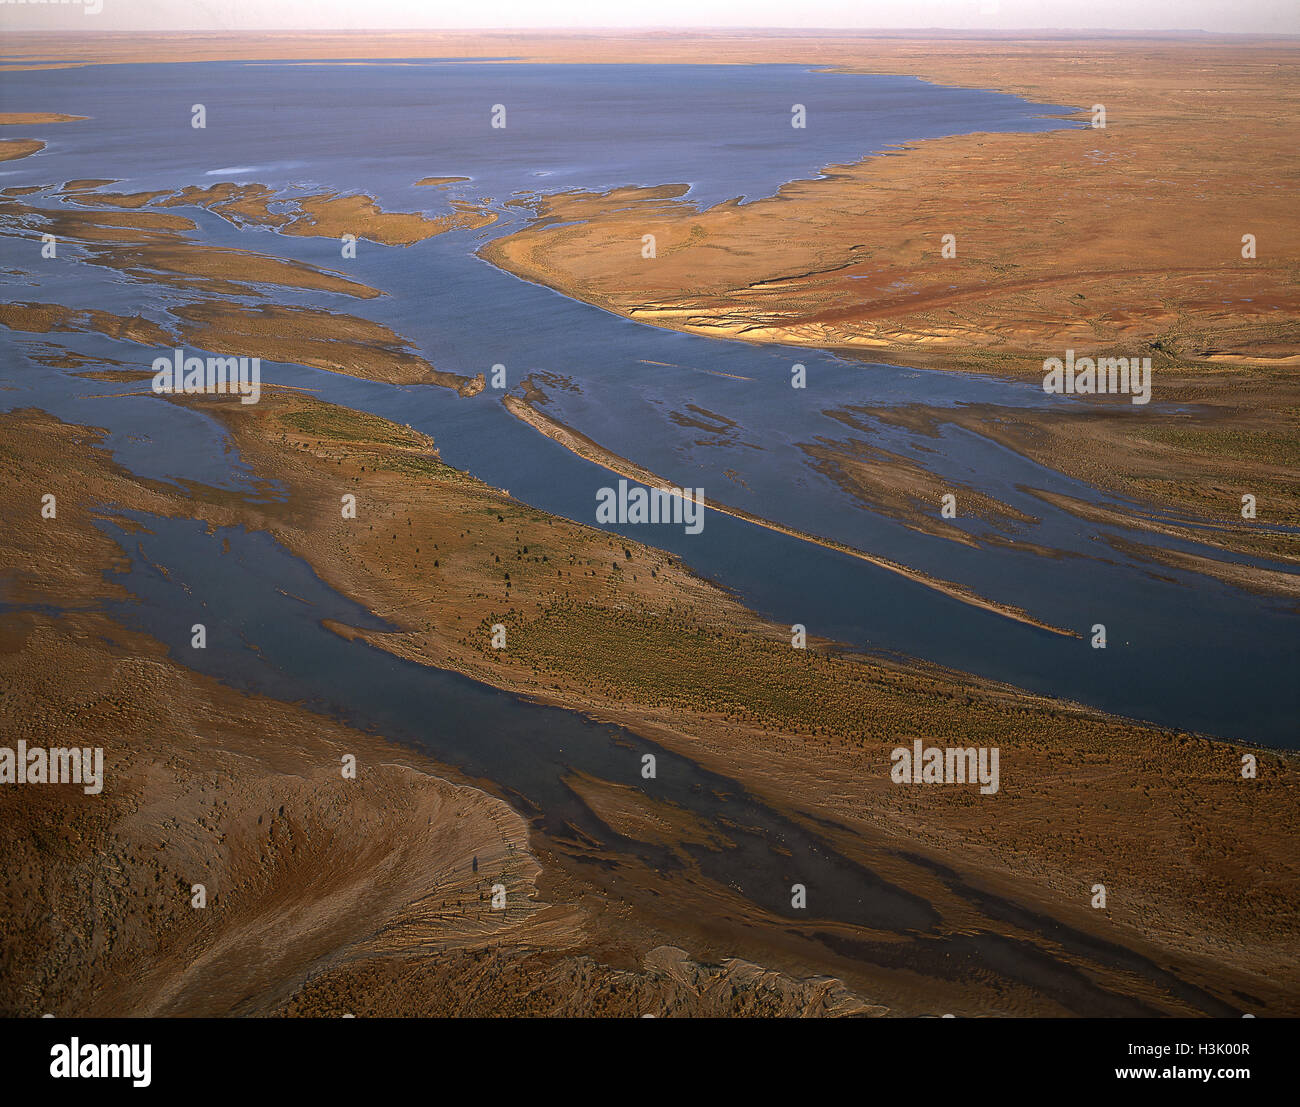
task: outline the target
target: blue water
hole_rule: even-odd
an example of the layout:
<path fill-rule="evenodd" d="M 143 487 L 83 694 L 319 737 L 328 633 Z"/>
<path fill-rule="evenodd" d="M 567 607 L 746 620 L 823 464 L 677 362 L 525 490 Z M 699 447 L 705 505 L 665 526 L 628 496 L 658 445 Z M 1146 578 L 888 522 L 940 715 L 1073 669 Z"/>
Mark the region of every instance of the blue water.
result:
<path fill-rule="evenodd" d="M 751 797 L 740 785 L 621 728 L 602 725 L 563 710 L 528 703 L 455 673 L 432 669 L 331 633 L 321 626 L 328 619 L 364 629 L 388 629 L 364 608 L 339 596 L 267 535 L 130 512 L 120 516 L 144 526 L 124 533 L 115 522 L 100 525 L 137 555 L 135 569 L 123 580 L 133 599 L 111 604 L 113 615 L 166 643 L 179 661 L 249 691 L 285 698 L 416 745 L 509 795 L 553 841 L 581 837 L 580 853 L 611 844 L 662 870 L 682 868 L 671 851 L 616 834 L 587 809 L 567 783 L 573 771 L 648 790 L 660 801 L 692 809 L 723 831 L 709 847 L 686 842 L 682 847 L 706 874 L 768 910 L 792 918 L 788 885 L 798 872 L 819 889 L 818 916 L 876 929 L 932 931 L 939 917 L 926 903 L 846 860 L 821 841 Z M 208 628 L 208 648 L 189 649 L 191 619 L 174 617 L 181 604 Z M 648 785 L 640 773 L 645 753 L 656 757 L 656 777 Z M 161 573 L 154 566 L 180 564 L 185 571 Z"/>
<path fill-rule="evenodd" d="M 914 656 L 1174 726 L 1295 746 L 1295 617 L 1279 602 L 1138 562 L 1031 493 L 1038 488 L 1110 504 L 1111 499 L 949 425 L 933 437 L 898 431 L 853 408 L 912 403 L 1022 406 L 1050 402 L 1030 385 L 855 362 L 825 353 L 716 341 L 645 327 L 516 279 L 478 258 L 480 244 L 528 219 L 510 200 L 557 189 L 684 183 L 692 204 L 759 198 L 827 166 L 944 133 L 1057 128 L 1065 111 L 993 93 L 941 88 L 910 78 L 830 75 L 798 67 L 533 66 L 429 63 L 341 67 L 225 64 L 103 67 L 0 75 L 3 109 L 93 115 L 89 122 L 10 131 L 50 142 L 45 153 L 0 167 L 0 186 L 53 185 L 78 177 L 120 178 L 123 192 L 252 180 L 284 191 L 363 189 L 391 209 L 445 212 L 451 198 L 489 202 L 500 222 L 400 249 L 363 242 L 356 260 L 342 261 L 336 241 L 282 236 L 187 208 L 202 242 L 267 252 L 336 269 L 389 294 L 378 300 L 250 287 L 247 295 L 365 315 L 391 326 L 440 369 L 471 374 L 505 363 L 513 390 L 529 372 L 554 374 L 548 410 L 617 452 L 713 498 L 911 565 L 1080 631 L 1106 621 L 1112 645 L 1104 652 L 969 606 L 861 561 L 714 513 L 697 537 L 669 527 L 616 529 L 674 552 L 770 616 L 863 649 Z M 1095 984 L 1097 968 L 1121 969 L 1211 1015 L 1234 1015 L 1236 1002 L 1205 993 L 1162 966 L 971 886 L 922 858 L 891 854 L 897 870 L 939 878 L 970 910 L 955 934 L 908 880 L 895 883 L 839 852 L 810 817 L 778 812 L 740 785 L 628 731 L 531 703 L 328 632 L 323 621 L 383 630 L 371 613 L 329 589 L 266 534 L 131 514 L 131 526 L 101 523 L 131 557 L 112 615 L 166 643 L 175 659 L 241 689 L 296 702 L 421 748 L 512 802 L 559 861 L 618 898 L 653 909 L 686 893 L 708 895 L 720 934 L 768 925 L 815 957 L 840 956 L 954 983 L 977 977 L 1034 990 L 1079 1014 L 1148 1015 L 1149 1004 Z M 104 427 L 113 456 L 143 476 L 266 494 L 212 419 L 124 384 L 92 381 L 40 364 L 37 356 L 65 349 L 143 369 L 160 351 L 92 334 L 0 332 L 0 408 L 42 407 L 67 420 Z M 469 400 L 435 387 L 397 387 L 268 362 L 266 380 L 317 389 L 324 399 L 406 422 L 434 435 L 444 458 L 542 508 L 593 524 L 596 489 L 615 479 L 510 417 L 491 390 Z M 1007 534 L 1060 552 L 1052 558 L 991 544 L 1002 533 L 977 520 L 960 520 L 975 549 L 915 532 L 860 503 L 810 467 L 802 446 L 824 440 L 877 445 L 984 490 L 1035 517 Z M 39 224 L 16 224 L 0 203 L 4 276 L 12 297 L 168 320 L 167 309 L 204 297 L 99 266 L 110 247 L 61 245 L 57 262 L 39 259 Z M 710 828 L 712 847 L 644 843 L 607 827 L 572 788 L 574 773 L 635 787 L 692 813 Z M 713 434 L 680 424 L 690 404 L 736 421 Z M 795 925 L 788 894 L 793 880 L 808 884 L 811 906 Z M 423 176 L 470 176 L 447 190 L 412 187 Z M 192 622 L 208 625 L 208 650 L 189 649 Z M 792 363 L 808 366 L 808 390 L 788 388 Z M 807 106 L 808 130 L 789 127 L 791 103 Z M 507 105 L 507 131 L 487 126 L 495 103 Z M 191 104 L 207 106 L 207 130 L 189 127 Z M 638 777 L 644 753 L 659 760 L 654 783 Z M 51 208 L 62 202 L 49 190 L 29 202 Z"/>
<path fill-rule="evenodd" d="M 954 934 L 928 900 L 843 855 L 821 832 L 829 823 L 779 814 L 739 784 L 621 728 L 596 723 L 565 711 L 524 702 L 460 675 L 428 668 L 325 630 L 326 620 L 382 631 L 384 623 L 334 592 L 266 534 L 129 512 L 98 524 L 132 554 L 130 571 L 114 575 L 131 599 L 110 604 L 111 614 L 165 643 L 176 660 L 248 691 L 291 699 L 422 748 L 509 799 L 528 819 L 556 860 L 623 901 L 659 910 L 663 901 L 685 905 L 703 890 L 715 927 L 735 936 L 767 926 L 780 930 L 785 947 L 797 936 L 819 959 L 832 955 L 945 980 L 976 978 L 1038 991 L 1071 1013 L 1145 1017 L 1159 1012 L 1148 1000 L 1103 987 L 1077 967 L 1131 972 L 1195 1010 L 1220 1017 L 1239 1015 L 1237 1000 L 1210 993 L 1143 956 L 965 882 L 958 874 L 915 854 L 889 851 L 913 879 L 934 874 L 984 922 Z M 602 821 L 571 786 L 576 774 L 642 790 L 658 803 L 690 813 L 710 829 L 707 842 L 683 841 L 674 849 L 621 834 Z M 207 649 L 190 648 L 190 627 L 196 618 L 209 627 Z M 807 908 L 792 909 L 789 890 L 796 881 L 808 890 Z M 640 772 L 644 755 L 656 757 L 656 775 L 648 781 Z M 638 868 L 648 887 L 628 878 Z"/>
<path fill-rule="evenodd" d="M 816 176 L 822 167 L 925 138 L 979 131 L 1029 131 L 1056 128 L 1070 107 L 1035 105 L 1005 94 L 934 86 L 916 78 L 828 74 L 804 66 L 582 65 L 394 63 L 332 68 L 226 62 L 111 66 L 0 74 L 5 111 L 52 111 L 93 116 L 92 122 L 13 130 L 13 137 L 38 136 L 49 144 L 38 160 L 15 164 L 4 183 L 48 183 L 89 176 L 120 179 L 126 191 L 233 180 L 370 192 L 386 207 L 434 199 L 412 184 L 427 176 L 470 176 L 454 193 L 504 199 L 525 192 L 690 182 L 692 199 L 706 206 L 731 197 L 764 198 L 791 178 Z M 807 128 L 791 127 L 791 107 L 800 102 L 807 109 Z M 191 127 L 192 105 L 205 105 L 206 128 Z M 508 109 L 505 129 L 490 126 L 496 103 Z"/>
<path fill-rule="evenodd" d="M 391 209 L 445 211 L 451 198 L 488 201 L 501 219 L 484 231 L 451 233 L 402 250 L 363 242 L 355 260 L 341 260 L 337 242 L 232 226 L 213 214 L 183 208 L 207 243 L 265 251 L 336 269 L 390 294 L 378 300 L 264 289 L 276 300 L 360 314 L 391 326 L 439 369 L 472 374 L 504 363 L 513 390 L 529 372 L 553 373 L 569 386 L 548 388 L 548 411 L 621 454 L 705 496 L 954 581 L 1084 637 L 1065 638 L 965 604 L 861 561 L 711 512 L 700 536 L 665 527 L 616 527 L 621 533 L 671 550 L 766 615 L 861 649 L 905 654 L 1167 726 L 1297 748 L 1299 631 L 1292 605 L 1138 559 L 1111 546 L 1112 537 L 1195 551 L 1195 543 L 1084 523 L 1032 494 L 1040 488 L 1107 505 L 1117 500 L 1019 457 L 983 437 L 947 425 L 935 438 L 900 430 L 850 409 L 909 403 L 1024 406 L 1061 403 L 1031 384 L 867 364 L 811 350 L 761 347 L 664 331 L 624 319 L 499 272 L 476 255 L 482 242 L 526 221 L 527 211 L 506 201 L 553 190 L 683 182 L 694 205 L 770 195 L 786 180 L 813 177 L 824 167 L 941 134 L 1058 128 L 1068 107 L 1036 105 L 994 92 L 942 88 L 911 78 L 826 74 L 798 66 L 564 66 L 423 63 L 336 67 L 221 63 L 110 67 L 0 74 L 5 109 L 92 115 L 92 121 L 11 131 L 46 139 L 48 150 L 0 170 L 0 185 L 52 185 L 76 177 L 120 178 L 123 192 L 253 180 L 286 192 L 363 189 Z M 444 458 L 542 508 L 593 524 L 597 490 L 615 480 L 510 417 L 491 390 L 468 401 L 436 387 L 397 388 L 288 365 L 263 365 L 268 380 L 316 388 L 325 399 L 405 421 L 435 436 Z M 106 426 L 118 460 L 145 474 L 240 488 L 246 477 L 217 427 L 200 415 L 144 398 L 102 399 L 131 387 L 86 381 L 36 364 L 28 355 L 55 344 L 145 367 L 159 351 L 91 335 L 3 333 L 5 407 L 39 405 L 64 418 Z M 919 533 L 860 502 L 810 466 L 804 445 L 861 442 L 905 455 L 952 481 L 973 485 L 1035 517 L 1004 532 L 971 517 L 953 524 L 977 540 L 974 547 Z M 82 263 L 109 249 L 65 246 L 57 263 L 40 261 L 32 226 L 5 240 L 5 267 L 18 271 L 14 297 L 168 319 L 166 309 L 202 297 Z M 680 423 L 693 404 L 736 423 L 717 435 Z M 413 188 L 426 175 L 472 178 L 447 189 Z M 1107 625 L 1109 648 L 1094 651 L 1087 638 L 1094 623 Z M 793 362 L 808 367 L 808 389 L 788 387 Z M 789 126 L 792 103 L 808 109 L 807 130 Z M 1011 548 L 999 538 L 1051 548 L 1059 557 Z M 193 103 L 207 108 L 206 130 L 189 126 Z M 507 106 L 507 129 L 490 128 L 493 105 Z"/>

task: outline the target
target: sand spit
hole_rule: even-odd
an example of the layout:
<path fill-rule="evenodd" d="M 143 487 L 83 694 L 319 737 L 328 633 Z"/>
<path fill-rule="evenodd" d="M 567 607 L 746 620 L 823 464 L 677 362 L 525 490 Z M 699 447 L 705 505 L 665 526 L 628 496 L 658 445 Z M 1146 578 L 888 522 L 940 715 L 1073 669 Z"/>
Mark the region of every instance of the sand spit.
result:
<path fill-rule="evenodd" d="M 382 324 L 325 310 L 269 305 L 253 308 L 221 301 L 208 301 L 172 308 L 169 313 L 181 320 L 185 343 L 214 353 L 244 356 L 254 349 L 263 360 L 297 363 L 361 378 L 406 385 L 431 384 L 452 388 L 469 397 L 482 389 L 483 379 L 438 371 L 408 348 L 404 340 Z"/>
<path fill-rule="evenodd" d="M 161 190 L 128 194 L 65 188 L 64 193 L 72 204 L 89 207 L 106 206 L 127 209 L 139 209 L 162 197 L 171 196 L 168 190 Z"/>
<path fill-rule="evenodd" d="M 373 288 L 346 278 L 337 272 L 249 251 L 210 247 L 196 250 L 188 240 L 172 243 L 159 242 L 140 246 L 133 243 L 89 251 L 87 262 L 116 269 L 135 280 L 155 282 L 212 295 L 247 296 L 261 297 L 266 295 L 265 286 L 312 290 L 345 295 L 365 300 L 376 298 L 384 294 Z"/>
<path fill-rule="evenodd" d="M 1280 369 L 1266 375 L 1222 368 L 1208 374 L 1170 370 L 1160 378 L 1166 393 L 1180 402 L 1150 407 L 1137 417 L 1122 404 L 1078 403 L 1051 409 L 1010 408 L 986 403 L 939 407 L 919 404 L 833 409 L 826 413 L 861 430 L 864 416 L 924 436 L 935 436 L 949 423 L 996 442 L 1048 468 L 1134 501 L 1126 510 L 1104 509 L 1075 500 L 1056 500 L 1036 489 L 1035 494 L 1084 518 L 1203 543 L 1211 556 L 1198 561 L 1199 571 L 1262 591 L 1291 592 L 1295 586 L 1281 575 L 1212 556 L 1217 549 L 1300 564 L 1295 532 L 1300 526 L 1300 457 L 1295 426 L 1300 380 L 1293 371 Z M 1255 518 L 1242 518 L 1243 495 L 1255 496 Z"/>
<path fill-rule="evenodd" d="M 348 232 L 391 246 L 406 246 L 455 229 L 477 229 L 491 225 L 497 218 L 494 213 L 469 206 L 458 209 L 447 215 L 429 217 L 419 213 L 384 213 L 368 196 L 324 194 L 301 199 L 302 215 L 281 228 L 287 234 L 336 236 Z"/>
<path fill-rule="evenodd" d="M 975 516 L 1004 531 L 1013 525 L 1037 524 L 1038 520 L 962 482 L 942 478 L 910 458 L 854 439 L 836 441 L 820 438 L 814 443 L 799 443 L 799 448 L 807 455 L 813 468 L 838 484 L 856 500 L 918 532 L 975 547 L 986 541 L 998 542 L 998 538 L 982 539 L 946 523 L 937 512 L 943 495 L 952 492 L 958 499 L 963 517 Z M 1029 547 L 1027 543 L 1016 543 L 1022 549 Z"/>
<path fill-rule="evenodd" d="M 837 551 L 888 570 L 960 601 L 1062 636 L 1079 637 L 1079 632 L 1060 628 L 1039 620 L 1019 608 L 985 598 L 957 583 L 940 580 L 896 562 L 762 517 L 746 511 L 713 501 L 705 501 L 708 508 L 758 526 Z M 507 395 L 501 400 L 512 414 L 576 454 L 614 473 L 653 488 L 668 490 L 674 487 L 668 481 L 604 448 L 586 436 L 545 414 L 523 399 Z"/>
<path fill-rule="evenodd" d="M 289 220 L 289 215 L 269 212 L 268 205 L 277 199 L 277 193 L 267 186 L 255 183 L 239 185 L 233 182 L 221 182 L 204 187 L 188 186 L 151 202 L 162 207 L 197 206 L 216 214 L 236 226 L 245 225 L 279 227 Z"/>
<path fill-rule="evenodd" d="M 19 126 L 32 126 L 63 122 L 82 121 L 90 117 L 46 112 L 0 112 L 0 126 L 14 125 Z"/>
<path fill-rule="evenodd" d="M 95 309 L 77 310 L 58 305 L 28 302 L 10 302 L 0 306 L 0 324 L 15 330 L 36 333 L 94 331 L 116 338 L 125 339 L 142 345 L 163 347 L 171 343 L 171 335 L 156 324 L 139 316 L 126 317 Z"/>
<path fill-rule="evenodd" d="M 64 183 L 63 191 L 72 192 L 99 188 L 118 183 L 115 179 L 95 178 L 79 178 Z"/>
<path fill-rule="evenodd" d="M 1156 565 L 1166 566 L 1223 580 L 1240 588 L 1264 594 L 1300 598 L 1300 573 L 1260 567 L 1146 543 L 1139 543 L 1111 536 L 1106 539 L 1113 548 L 1136 555 Z M 1196 538 L 1213 547 L 1218 536 L 1214 531 L 1207 532 L 1177 525 L 1177 521 L 1163 522 L 1108 509 L 1076 498 L 1034 489 L 1032 493 L 1047 502 L 1080 518 L 1112 526 L 1142 529 L 1165 536 L 1183 539 Z M 1277 534 L 1274 539 L 1289 546 L 1288 552 L 1293 558 L 1296 554 L 1297 536 L 1293 534 Z"/>
<path fill-rule="evenodd" d="M 328 192 L 283 197 L 265 185 L 224 182 L 203 188 L 191 186 L 159 199 L 141 200 L 146 194 L 117 198 L 116 202 L 152 202 L 164 207 L 198 205 L 236 225 L 269 226 L 285 234 L 318 237 L 339 237 L 348 234 L 390 246 L 408 246 L 455 229 L 478 229 L 495 223 L 497 215 L 480 206 L 455 202 L 451 213 L 432 217 L 420 212 L 385 212 L 371 197 L 361 193 L 343 194 Z M 282 201 L 292 207 L 288 212 L 271 212 L 269 204 Z"/>
<path fill-rule="evenodd" d="M 0 162 L 5 161 L 16 160 L 27 157 L 38 152 L 44 148 L 46 144 L 42 141 L 25 139 L 12 139 L 10 140 L 0 140 Z"/>

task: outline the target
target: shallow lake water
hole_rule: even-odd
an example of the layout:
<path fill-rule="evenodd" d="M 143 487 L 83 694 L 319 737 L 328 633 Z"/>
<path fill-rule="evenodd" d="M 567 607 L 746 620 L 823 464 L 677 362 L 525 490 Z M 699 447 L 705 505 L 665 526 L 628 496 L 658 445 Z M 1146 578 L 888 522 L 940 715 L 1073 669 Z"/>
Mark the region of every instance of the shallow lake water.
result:
<path fill-rule="evenodd" d="M 862 416 L 857 430 L 825 413 L 854 406 L 995 404 L 1009 409 L 1057 403 L 1034 384 L 865 363 L 815 351 L 706 339 L 639 324 L 512 277 L 479 258 L 479 246 L 528 218 L 505 201 L 539 192 L 684 182 L 701 207 L 737 196 L 753 201 L 827 166 L 943 134 L 1059 128 L 1070 107 L 1038 105 L 994 92 L 945 88 L 911 78 L 835 74 L 798 66 L 541 66 L 483 62 L 340 66 L 229 63 L 99 67 L 0 74 L 6 109 L 93 115 L 89 121 L 34 128 L 49 148 L 0 170 L 0 186 L 53 185 L 79 177 L 117 178 L 120 192 L 254 180 L 287 192 L 364 189 L 388 209 L 445 212 L 452 199 L 488 201 L 500 220 L 486 230 L 453 232 L 404 249 L 361 242 L 356 260 L 341 260 L 336 240 L 287 237 L 186 208 L 205 242 L 268 252 L 340 270 L 389 294 L 378 300 L 274 289 L 275 300 L 359 314 L 390 325 L 439 369 L 472 374 L 505 364 L 511 389 L 533 371 L 557 376 L 546 411 L 635 462 L 715 500 L 909 566 L 1083 635 L 1069 639 L 983 610 L 851 557 L 711 511 L 698 536 L 667 525 L 611 528 L 671 551 L 764 614 L 862 650 L 907 655 L 1164 725 L 1295 748 L 1300 634 L 1292 605 L 1121 553 L 1112 538 L 1191 549 L 1190 542 L 1080 521 L 1030 493 L 1036 488 L 1106 505 L 1113 499 L 950 424 L 929 438 Z M 266 380 L 311 387 L 327 400 L 395 418 L 433 434 L 445 459 L 537 506 L 594 525 L 597 490 L 618 481 L 510 416 L 491 389 L 469 400 L 432 386 L 398 388 L 290 365 L 263 363 Z M 160 351 L 91 334 L 30 335 L 2 332 L 4 407 L 32 405 L 105 428 L 122 463 L 152 476 L 240 486 L 239 458 L 223 452 L 221 431 L 203 416 L 141 398 L 105 399 L 130 387 L 91 381 L 40 365 L 30 357 L 52 343 L 145 368 Z M 925 535 L 858 500 L 809 465 L 805 444 L 854 441 L 900 453 L 943 477 L 978 488 L 1035 518 L 1006 532 L 1025 549 Z M 57 262 L 40 260 L 37 240 L 5 240 L 12 297 L 167 319 L 166 308 L 197 298 L 191 293 L 130 279 L 68 245 Z M 698 408 L 732 421 L 715 435 L 683 423 Z M 989 523 L 971 517 L 954 523 L 979 540 L 994 535 Z M 471 178 L 444 189 L 413 187 L 426 176 Z M 1087 637 L 1096 622 L 1107 626 L 1108 649 L 1092 650 Z M 808 389 L 790 389 L 790 366 L 807 366 Z M 790 127 L 792 104 L 806 106 L 808 128 Z M 190 127 L 192 104 L 205 105 L 207 127 Z M 507 128 L 489 126 L 495 104 L 507 107 Z M 60 203 L 50 191 L 28 200 L 40 207 Z"/>

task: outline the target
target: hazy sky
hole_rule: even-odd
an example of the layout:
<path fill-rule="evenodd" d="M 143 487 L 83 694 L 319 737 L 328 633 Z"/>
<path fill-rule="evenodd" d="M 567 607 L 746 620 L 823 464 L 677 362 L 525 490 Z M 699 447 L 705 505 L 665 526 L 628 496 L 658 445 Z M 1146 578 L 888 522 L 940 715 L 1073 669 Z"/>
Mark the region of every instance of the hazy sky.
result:
<path fill-rule="evenodd" d="M 175 30 L 304 29 L 651 27 L 661 28 L 726 27 L 1026 29 L 1128 29 L 1300 33 L 1300 0 L 599 0 L 251 0 L 27 0 L 0 0 L 0 26 L 7 29 L 112 30 L 166 29 Z M 80 4 L 103 7 L 91 16 Z"/>

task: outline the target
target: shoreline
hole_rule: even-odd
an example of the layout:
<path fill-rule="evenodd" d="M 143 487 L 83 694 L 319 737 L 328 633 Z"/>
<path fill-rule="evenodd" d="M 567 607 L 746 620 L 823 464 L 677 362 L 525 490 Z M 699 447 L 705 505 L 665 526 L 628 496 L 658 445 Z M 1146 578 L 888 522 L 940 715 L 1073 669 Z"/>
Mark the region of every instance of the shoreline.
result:
<path fill-rule="evenodd" d="M 1049 624 L 1014 606 L 989 599 L 959 584 L 939 579 L 886 558 L 764 518 L 750 512 L 717 502 L 705 500 L 704 507 L 748 523 L 864 561 L 967 604 L 1064 637 L 1082 638 L 1080 633 Z M 535 405 L 519 397 L 504 395 L 501 402 L 513 415 L 578 456 L 618 475 L 656 489 L 669 490 L 675 487 L 661 477 L 607 449 L 563 423 L 537 410 Z"/>
<path fill-rule="evenodd" d="M 614 763 L 607 778 L 569 765 L 562 783 L 613 837 L 547 831 L 510 789 L 300 707 L 237 692 L 189 669 L 160 643 L 95 612 L 0 611 L 6 718 L 59 744 L 105 741 L 127 757 L 106 812 L 53 790 L 0 789 L 0 847 L 0 891 L 20 905 L 2 928 L 26 944 L 5 982 L 21 989 L 22 1013 L 104 1010 L 185 1014 L 610 1014 L 960 1014 L 983 1015 L 1297 1013 L 1300 918 L 1300 753 L 1178 732 L 927 665 L 845 653 L 821 639 L 796 652 L 786 633 L 664 551 L 525 504 L 442 462 L 431 434 L 271 384 L 254 406 L 208 396 L 140 397 L 212 418 L 249 480 L 236 489 L 148 480 L 115 463 L 99 431 L 26 408 L 0 415 L 0 469 L 14 494 L 1 536 L 6 601 L 101 603 L 127 595 L 118 573 L 139 554 L 93 522 L 130 509 L 268 535 L 330 589 L 390 624 L 390 631 L 324 627 L 402 659 L 628 729 L 743 791 L 824 840 L 835 854 L 922 902 L 937 920 L 929 933 L 905 935 L 816 915 L 797 923 L 707 876 L 688 847 L 727 849 L 728 822 L 702 820 Z M 889 752 L 919 739 L 1001 748 L 1002 791 L 983 800 L 968 790 L 894 787 Z M 655 488 L 662 479 L 508 393 L 506 410 L 585 461 Z M 708 504 L 734 518 L 859 558 L 976 607 L 1069 636 L 948 582 L 736 509 Z M 141 319 L 41 305 L 8 307 L 45 327 L 158 336 Z M 193 194 L 235 225 L 267 217 L 266 195 L 219 186 Z M 320 211 L 381 220 L 396 242 L 413 233 L 406 217 L 323 191 Z M 498 921 L 483 905 L 489 859 L 527 902 Z M 249 329 L 254 313 L 211 301 L 190 305 L 191 323 Z M 359 799 L 336 778 L 344 749 L 375 769 Z M 188 888 L 200 866 L 221 899 L 210 916 L 188 909 Z M 91 886 L 99 913 L 80 911 L 60 933 L 59 897 Z M 646 865 L 616 837 L 673 851 L 682 869 Z M 341 328 L 404 354 L 406 341 L 343 315 Z M 123 231 L 146 225 L 137 196 L 104 200 L 127 209 Z M 31 523 L 45 489 L 58 492 L 58 519 Z M 1088 888 L 1103 879 L 1113 892 L 1104 911 L 1090 906 Z M 358 515 L 339 514 L 343 491 L 356 493 Z M 1259 759 L 1259 778 L 1242 779 L 1243 755 Z M 727 36 L 701 37 L 690 49 L 717 50 Z M 490 645 L 497 624 L 509 629 L 508 649 Z M 271 313 L 261 324 L 278 335 L 287 317 Z M 331 926 L 283 928 L 306 915 Z M 278 336 L 303 357 L 301 336 Z M 768 877 L 791 879 L 779 858 Z"/>
<path fill-rule="evenodd" d="M 1242 826 L 1284 810 L 1296 778 L 1296 756 L 1272 750 L 1261 756 L 1262 789 L 1248 800 L 1230 778 L 1238 744 L 1189 738 L 1010 690 L 829 654 L 796 655 L 735 602 L 658 551 L 626 541 L 628 569 L 590 575 L 581 566 L 608 564 L 611 536 L 528 508 L 439 461 L 428 436 L 295 393 L 271 389 L 254 409 L 221 399 L 163 400 L 216 414 L 260 482 L 280 482 L 292 492 L 280 501 L 192 486 L 186 496 L 117 470 L 112 489 L 100 485 L 79 449 L 50 450 L 48 465 L 79 485 L 59 507 L 72 526 L 80 496 L 268 531 L 331 587 L 399 628 L 362 637 L 400 658 L 457 671 L 511 693 L 617 722 L 744 786 L 775 810 L 836 825 L 837 849 L 887 879 L 932 898 L 950 926 L 995 926 L 909 858 L 915 850 L 1090 934 L 1101 924 L 1107 936 L 1204 985 L 1222 976 L 1256 995 L 1277 993 L 1240 960 L 1213 968 L 1203 954 L 1229 932 L 1276 971 L 1282 916 L 1261 914 L 1251 897 L 1216 898 L 1213 924 L 1204 903 L 1169 873 L 1150 868 L 1167 831 L 1129 803 L 1116 810 L 1114 785 L 1094 791 L 1098 781 L 1138 780 L 1215 842 L 1227 831 L 1278 880 L 1284 879 L 1285 817 L 1271 818 L 1272 838 L 1242 837 Z M 536 830 L 529 837 L 542 872 L 540 898 L 561 913 L 572 949 L 683 947 L 705 965 L 741 958 L 800 977 L 833 975 L 857 996 L 891 995 L 890 1013 L 922 1013 L 949 1002 L 943 985 L 781 938 L 759 911 L 725 939 L 655 906 L 661 893 L 642 870 L 618 861 L 618 897 L 636 907 L 632 920 L 609 910 L 600 872 L 619 857 L 606 851 L 595 870 L 567 859 Z M 889 788 L 882 749 L 905 735 L 951 729 L 955 719 L 974 734 L 1000 730 L 1006 770 L 994 825 L 956 793 L 919 795 Z M 1115 930 L 1074 904 L 1069 875 L 1098 850 L 1113 851 L 1131 873 Z M 580 790 L 625 831 L 655 839 L 665 811 L 642 805 L 633 792 L 587 781 Z M 660 655 L 670 672 L 679 662 L 710 692 L 705 702 L 662 703 L 662 692 L 641 687 L 643 655 Z M 1047 1012 L 1053 1005 L 1017 984 L 1001 999 L 975 994 L 957 1010 Z M 364 507 L 374 532 L 337 520 L 337 493 L 365 469 Z M 419 944 L 365 961 L 381 970 L 396 957 L 448 972 L 457 960 Z M 1079 807 L 1071 839 L 1027 833 L 1042 811 Z M 284 1001 L 318 1003 L 344 970 L 328 970 Z M 530 552 L 510 562 L 513 589 L 483 555 L 504 543 Z M 505 654 L 488 649 L 485 628 L 510 609 L 511 647 Z M 1161 1009 L 1189 1013 L 1141 975 L 1128 983 Z M 1202 821 L 1194 815 L 1209 801 L 1238 813 L 1237 821 Z M 444 591 L 470 606 L 451 624 L 444 618 Z M 431 577 L 415 552 L 432 548 L 442 565 Z M 874 736 L 864 713 L 892 720 L 888 733 Z M 1158 784 L 1137 769 L 1154 759 L 1165 766 Z M 1048 767 L 1064 755 L 1082 767 L 1065 775 Z M 578 916 L 588 945 L 571 945 Z M 50 421 L 65 438 L 87 432 Z M 46 540 L 39 527 L 10 537 Z M 80 571 L 95 580 L 94 563 L 81 560 Z"/>

